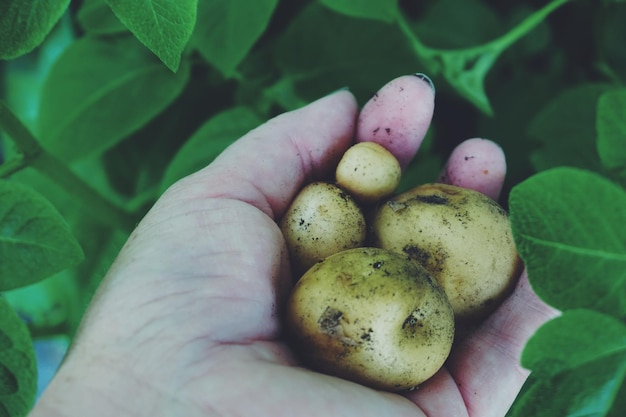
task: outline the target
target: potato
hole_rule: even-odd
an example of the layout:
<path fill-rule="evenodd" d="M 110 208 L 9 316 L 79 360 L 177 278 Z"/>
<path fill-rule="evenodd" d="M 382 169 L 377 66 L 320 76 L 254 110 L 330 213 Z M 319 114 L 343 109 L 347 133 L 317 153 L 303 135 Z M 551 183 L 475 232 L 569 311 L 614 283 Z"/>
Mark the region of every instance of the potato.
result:
<path fill-rule="evenodd" d="M 400 164 L 394 156 L 382 146 L 373 142 L 361 142 L 351 147 L 345 152 L 336 169 L 336 179 L 337 185 L 346 190 L 359 201 L 366 203 L 371 203 L 390 196 L 399 185 L 401 177 L 401 169 Z"/>
<path fill-rule="evenodd" d="M 314 264 L 328 256 L 346 249 L 362 246 L 366 236 L 366 225 L 362 211 L 351 196 L 337 186 L 321 182 L 314 182 L 302 189 L 291 204 L 280 223 L 280 227 L 288 248 L 294 272 L 299 276 Z"/>
<path fill-rule="evenodd" d="M 458 320 L 468 322 L 475 321 L 485 316 L 508 295 L 521 271 L 521 264 L 513 239 L 507 214 L 497 203 L 479 192 L 445 184 L 425 184 L 393 198 L 379 208 L 372 225 L 374 245 L 406 254 L 418 261 L 434 276 L 447 294 Z"/>
<path fill-rule="evenodd" d="M 295 349 L 305 363 L 314 370 L 348 379 L 377 389 L 400 391 L 415 387 L 436 373 L 448 357 L 454 336 L 454 318 L 452 309 L 443 291 L 425 269 L 405 255 L 377 248 L 355 248 L 332 255 L 308 270 L 296 285 L 287 303 L 286 312 L 287 328 Z"/>

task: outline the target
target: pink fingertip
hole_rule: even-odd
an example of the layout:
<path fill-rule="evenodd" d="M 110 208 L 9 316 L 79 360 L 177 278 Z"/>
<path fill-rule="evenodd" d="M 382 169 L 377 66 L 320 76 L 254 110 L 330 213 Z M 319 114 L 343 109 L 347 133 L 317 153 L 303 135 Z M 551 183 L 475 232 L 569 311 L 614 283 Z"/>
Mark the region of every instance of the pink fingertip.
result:
<path fill-rule="evenodd" d="M 437 181 L 478 191 L 495 200 L 499 198 L 506 174 L 506 161 L 504 153 L 501 147 L 490 140 L 478 138 L 473 138 L 463 142 L 454 149 Z"/>
<path fill-rule="evenodd" d="M 375 142 L 383 146 L 397 158 L 402 167 L 406 166 L 415 155 L 426 133 L 431 121 L 434 109 L 434 91 L 427 79 L 414 75 L 405 75 L 392 80 L 380 89 L 365 105 L 361 111 L 357 123 L 356 142 L 370 141 Z"/>

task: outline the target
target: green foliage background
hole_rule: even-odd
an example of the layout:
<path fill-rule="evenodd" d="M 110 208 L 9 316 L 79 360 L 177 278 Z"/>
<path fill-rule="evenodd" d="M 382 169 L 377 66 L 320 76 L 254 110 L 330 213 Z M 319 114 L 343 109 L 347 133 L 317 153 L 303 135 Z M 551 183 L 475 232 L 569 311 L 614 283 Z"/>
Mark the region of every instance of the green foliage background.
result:
<path fill-rule="evenodd" d="M 507 153 L 509 171 L 501 203 L 510 208 L 514 235 L 536 293 L 564 314 L 539 330 L 527 345 L 521 363 L 534 371 L 510 412 L 510 416 L 619 416 L 626 409 L 626 194 L 626 2 L 617 0 L 528 0 L 508 3 L 495 0 L 147 0 L 139 1 L 95 0 L 43 2 L 35 0 L 11 0 L 0 3 L 0 158 L 0 370 L 0 415 L 25 415 L 34 402 L 36 373 L 31 340 L 55 334 L 72 335 L 96 287 L 132 228 L 163 191 L 176 180 L 204 166 L 233 141 L 272 116 L 303 105 L 338 88 L 349 87 L 362 105 L 382 85 L 400 75 L 422 71 L 434 79 L 437 90 L 435 117 L 425 145 L 407 171 L 402 188 L 433 180 L 453 147 L 469 137 L 486 137 L 499 143 Z"/>

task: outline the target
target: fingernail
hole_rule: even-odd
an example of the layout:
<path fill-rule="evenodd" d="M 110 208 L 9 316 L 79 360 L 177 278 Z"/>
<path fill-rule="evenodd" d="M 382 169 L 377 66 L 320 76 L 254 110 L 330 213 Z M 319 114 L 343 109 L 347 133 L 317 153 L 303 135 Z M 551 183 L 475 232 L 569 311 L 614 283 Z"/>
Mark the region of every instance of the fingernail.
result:
<path fill-rule="evenodd" d="M 413 74 L 421 80 L 425 82 L 429 85 L 433 92 L 434 94 L 436 90 L 433 82 L 426 74 L 417 72 L 419 73 L 417 73 Z"/>

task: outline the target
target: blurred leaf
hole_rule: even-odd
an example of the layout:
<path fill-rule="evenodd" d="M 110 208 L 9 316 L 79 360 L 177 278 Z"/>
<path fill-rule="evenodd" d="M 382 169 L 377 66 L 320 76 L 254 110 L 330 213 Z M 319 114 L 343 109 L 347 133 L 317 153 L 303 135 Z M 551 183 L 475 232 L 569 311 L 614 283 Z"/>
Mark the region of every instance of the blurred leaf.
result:
<path fill-rule="evenodd" d="M 189 40 L 195 26 L 198 6 L 198 0 L 145 0 L 137 1 L 115 0 L 105 0 L 122 23 L 148 48 L 174 73 L 178 70 L 181 60 L 181 56 Z"/>
<path fill-rule="evenodd" d="M 246 56 L 259 37 L 263 34 L 278 3 L 278 0 L 258 0 L 254 1 L 240 0 L 225 1 L 221 0 L 204 0 L 199 3 L 198 14 L 198 21 L 202 23 L 197 26 L 193 34 L 191 43 L 209 63 L 213 65 L 227 77 L 233 76 L 238 65 Z"/>
<path fill-rule="evenodd" d="M 540 417 L 569 416 L 605 416 L 612 406 L 626 375 L 626 326 L 620 321 L 608 316 L 588 310 L 571 310 L 541 327 L 529 340 L 522 354 L 522 365 L 532 370 L 535 383 L 521 394 L 509 417 L 535 416 Z"/>
<path fill-rule="evenodd" d="M 101 157 L 110 185 L 123 200 L 121 204 L 133 212 L 143 205 L 153 203 L 158 196 L 164 172 L 174 156 L 189 137 L 214 114 L 231 105 L 232 86 L 228 84 L 209 85 L 203 81 L 211 75 L 211 71 L 205 71 L 195 67 L 192 77 L 184 90 L 167 108 L 145 125 L 124 140 L 105 152 Z"/>
<path fill-rule="evenodd" d="M 390 22 L 394 20 L 398 12 L 397 0 L 320 0 L 321 3 L 334 11 L 358 18 L 365 18 Z"/>
<path fill-rule="evenodd" d="M 55 273 L 75 265 L 83 258 L 82 250 L 70 231 L 64 220 L 49 202 L 31 189 L 18 183 L 0 180 L 0 257 L 3 261 L 0 265 L 0 290 L 7 290 L 27 285 L 48 277 Z"/>
<path fill-rule="evenodd" d="M 530 156 L 536 170 L 544 170 L 559 166 L 569 166 L 598 171 L 602 170 L 596 147 L 596 112 L 598 99 L 609 87 L 608 85 L 592 84 L 582 84 L 564 91 L 556 97 L 544 108 L 537 115 L 532 121 L 528 133 L 533 138 L 539 141 L 542 147 Z"/>
<path fill-rule="evenodd" d="M 594 34 L 596 38 L 598 52 L 601 58 L 611 67 L 615 73 L 622 76 L 626 75 L 626 48 L 624 48 L 624 39 L 626 39 L 626 26 L 624 23 L 626 20 L 626 2 L 622 0 L 621 2 L 616 1 L 612 4 L 605 7 L 596 23 Z M 623 77 L 620 81 L 624 82 L 626 81 Z"/>
<path fill-rule="evenodd" d="M 263 122 L 256 114 L 244 107 L 236 107 L 215 115 L 202 126 L 198 130 L 183 146 L 174 157 L 166 170 L 160 187 L 162 191 L 179 179 L 193 173 L 206 166 L 228 146 L 237 139 Z"/>
<path fill-rule="evenodd" d="M 10 417 L 26 416 L 34 404 L 37 390 L 37 370 L 35 353 L 29 332 L 13 310 L 4 299 L 0 296 L 0 415 Z"/>
<path fill-rule="evenodd" d="M 184 64 L 178 74 L 173 74 L 164 67 L 130 36 L 102 39 L 87 37 L 81 38 L 70 46 L 54 65 L 44 84 L 39 115 L 39 135 L 46 148 L 63 160 L 72 160 L 91 155 L 101 153 L 144 125 L 170 104 L 182 91 L 189 77 L 189 66 Z"/>
<path fill-rule="evenodd" d="M 417 72 L 421 66 L 403 34 L 394 26 L 378 21 L 351 18 L 333 12 L 317 3 L 312 3 L 291 21 L 287 29 L 275 43 L 276 65 L 284 73 L 284 77 L 292 82 L 303 99 L 310 101 L 341 87 L 348 86 L 360 102 L 368 99 L 378 88 L 397 76 Z"/>
<path fill-rule="evenodd" d="M 41 44 L 68 7 L 70 0 L 41 1 L 37 0 L 3 0 L 0 4 L 0 59 L 11 59 L 28 53 Z"/>
<path fill-rule="evenodd" d="M 71 270 L 64 270 L 34 284 L 4 292 L 3 296 L 16 312 L 21 319 L 31 330 L 56 328 L 61 329 L 72 315 L 76 313 L 76 300 L 77 296 L 76 287 Z"/>
<path fill-rule="evenodd" d="M 455 0 L 440 0 L 433 3 L 419 19 L 414 26 L 415 31 L 421 41 L 432 48 L 452 49 L 472 47 L 492 40 L 501 35 L 503 30 L 502 19 L 482 0 L 466 0 L 462 2 Z"/>
<path fill-rule="evenodd" d="M 105 0 L 85 0 L 80 7 L 76 15 L 78 21 L 83 30 L 90 34 L 105 35 L 127 32 L 128 28 L 117 18 L 109 6 L 105 2 Z"/>
<path fill-rule="evenodd" d="M 623 417 L 626 410 L 626 382 L 622 382 L 622 385 L 620 390 L 617 394 L 614 401 L 611 411 L 605 417 Z"/>
<path fill-rule="evenodd" d="M 513 188 L 509 199 L 512 230 L 519 253 L 526 265 L 529 279 L 536 293 L 547 303 L 559 309 L 589 308 L 623 319 L 626 318 L 626 226 L 626 192 L 615 184 L 596 174 L 578 169 L 561 167 L 537 174 Z"/>
<path fill-rule="evenodd" d="M 599 100 L 597 110 L 597 147 L 599 155 L 603 165 L 609 170 L 622 172 L 626 171 L 626 88 L 621 90 L 609 92 L 602 95 Z"/>

